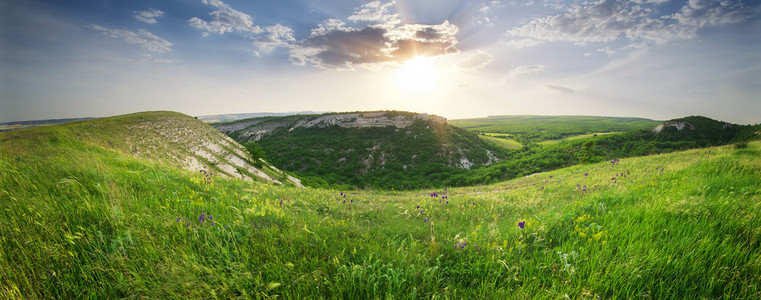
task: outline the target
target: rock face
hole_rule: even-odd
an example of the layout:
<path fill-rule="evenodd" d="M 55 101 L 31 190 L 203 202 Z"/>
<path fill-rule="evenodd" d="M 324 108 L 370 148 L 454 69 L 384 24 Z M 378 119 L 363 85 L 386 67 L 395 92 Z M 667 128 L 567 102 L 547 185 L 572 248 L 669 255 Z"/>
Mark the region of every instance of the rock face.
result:
<path fill-rule="evenodd" d="M 417 114 L 412 113 L 389 111 L 378 111 L 376 112 L 341 113 L 332 114 L 315 115 L 303 115 L 274 118 L 257 118 L 228 123 L 214 124 L 211 125 L 225 133 L 238 132 L 243 139 L 247 141 L 257 141 L 266 135 L 270 134 L 276 130 L 286 127 L 290 131 L 300 128 L 326 128 L 332 126 L 337 126 L 345 128 L 361 128 L 384 127 L 394 126 L 398 129 L 405 128 L 413 124 L 417 120 L 428 121 L 438 124 L 446 124 L 446 118 L 439 116 L 422 113 Z"/>
<path fill-rule="evenodd" d="M 685 128 L 689 130 L 693 130 L 696 128 L 691 123 L 684 121 L 670 121 L 659 125 L 654 128 L 653 129 L 654 132 L 659 133 L 665 128 L 668 127 L 674 127 L 678 130 L 681 131 L 685 129 Z"/>
<path fill-rule="evenodd" d="M 290 183 L 298 186 L 302 186 L 299 180 L 274 167 L 263 161 L 259 163 L 260 168 L 252 164 L 252 159 L 242 145 L 203 122 L 182 114 L 173 112 L 144 112 L 135 114 L 92 120 L 85 124 L 94 128 L 114 128 L 121 133 L 120 139 L 123 143 L 109 143 L 111 147 L 118 148 L 121 144 L 124 152 L 134 156 L 148 159 L 195 172 L 203 171 L 212 172 L 216 175 L 247 180 L 264 180 L 279 184 Z"/>

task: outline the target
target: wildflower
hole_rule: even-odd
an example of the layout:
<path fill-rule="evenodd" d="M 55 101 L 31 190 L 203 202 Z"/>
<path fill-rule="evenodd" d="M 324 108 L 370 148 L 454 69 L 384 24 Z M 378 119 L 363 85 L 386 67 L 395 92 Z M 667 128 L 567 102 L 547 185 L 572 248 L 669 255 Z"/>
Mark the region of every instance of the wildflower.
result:
<path fill-rule="evenodd" d="M 215 224 L 212 220 L 211 225 L 211 226 L 215 226 Z"/>
<path fill-rule="evenodd" d="M 283 200 L 281 199 L 279 203 L 282 207 Z"/>
<path fill-rule="evenodd" d="M 205 221 L 205 217 L 206 215 L 207 214 L 203 213 L 199 216 L 199 221 Z"/>
<path fill-rule="evenodd" d="M 588 173 L 585 173 L 584 176 L 588 176 Z"/>
<path fill-rule="evenodd" d="M 522 229 L 525 227 L 525 221 L 522 221 L 518 222 L 518 227 Z"/>
<path fill-rule="evenodd" d="M 178 222 L 179 224 L 179 222 L 181 218 L 182 217 L 178 217 L 176 220 L 176 222 Z"/>
<path fill-rule="evenodd" d="M 420 206 L 418 204 L 416 208 L 420 208 Z"/>

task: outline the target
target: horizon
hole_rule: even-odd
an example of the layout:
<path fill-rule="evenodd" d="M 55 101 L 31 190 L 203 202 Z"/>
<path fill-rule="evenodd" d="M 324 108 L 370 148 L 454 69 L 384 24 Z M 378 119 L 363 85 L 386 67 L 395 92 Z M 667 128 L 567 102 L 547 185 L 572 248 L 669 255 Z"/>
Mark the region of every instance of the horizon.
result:
<path fill-rule="evenodd" d="M 382 1 L 309 1 L 246 2 L 241 0 L 147 1 L 65 1 L 33 0 L 4 2 L 5 26 L 0 27 L 0 47 L 5 53 L 0 61 L 0 123 L 39 120 L 112 116 L 144 111 L 168 110 L 194 116 L 267 112 L 322 111 L 338 112 L 392 110 L 434 114 L 451 119 L 485 118 L 490 115 L 590 116 L 628 117 L 667 120 L 696 115 L 741 125 L 760 123 L 761 65 L 761 34 L 761 3 L 736 1 L 601 0 L 597 1 L 439 1 L 434 4 L 412 0 Z"/>

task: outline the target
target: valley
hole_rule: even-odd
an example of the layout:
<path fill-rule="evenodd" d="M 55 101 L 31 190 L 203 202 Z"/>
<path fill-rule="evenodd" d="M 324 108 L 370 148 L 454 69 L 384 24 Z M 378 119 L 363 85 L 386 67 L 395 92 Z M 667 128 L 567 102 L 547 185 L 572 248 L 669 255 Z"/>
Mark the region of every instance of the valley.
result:
<path fill-rule="evenodd" d="M 5 225 L 0 228 L 0 298 L 501 298 L 563 297 L 620 298 L 757 298 L 761 291 L 756 283 L 761 272 L 761 175 L 761 142 L 757 141 L 586 163 L 490 184 L 456 187 L 444 185 L 410 190 L 310 188 L 263 178 L 245 178 L 224 171 L 229 155 L 211 151 L 209 144 L 223 145 L 234 153 L 242 147 L 202 122 L 177 113 L 150 112 L 0 133 L 0 215 Z M 218 154 L 200 171 L 177 164 L 189 156 L 202 161 L 194 148 Z M 281 173 L 273 166 L 261 170 L 278 179 Z M 240 159 L 254 159 L 242 153 Z"/>

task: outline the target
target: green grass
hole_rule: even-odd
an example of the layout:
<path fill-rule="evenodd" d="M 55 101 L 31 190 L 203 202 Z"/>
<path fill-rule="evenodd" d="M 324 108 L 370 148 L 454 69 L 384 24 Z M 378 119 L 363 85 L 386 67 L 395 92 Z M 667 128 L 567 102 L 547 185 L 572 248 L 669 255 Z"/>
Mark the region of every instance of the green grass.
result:
<path fill-rule="evenodd" d="M 572 167 L 488 186 L 400 192 L 351 192 L 344 198 L 337 190 L 303 189 L 212 177 L 211 179 L 104 147 L 99 139 L 70 137 L 56 126 L 0 134 L 0 271 L 0 298 L 148 298 L 171 299 L 194 298 L 334 298 L 338 299 L 435 298 L 497 299 L 518 298 L 761 298 L 761 142 L 752 142 L 744 150 L 727 146 Z"/>
<path fill-rule="evenodd" d="M 508 150 L 512 150 L 521 148 L 522 144 L 512 139 L 508 138 L 497 137 L 491 136 L 488 132 L 484 135 L 479 134 L 478 137 L 487 142 L 497 146 Z M 498 133 L 497 136 L 501 136 Z"/>
<path fill-rule="evenodd" d="M 539 142 L 539 144 L 544 145 L 553 145 L 566 141 L 573 141 L 592 138 L 593 137 L 604 135 L 620 133 L 621 132 L 600 132 L 596 133 L 592 133 L 575 135 L 567 137 L 562 139 L 552 140 L 546 140 Z"/>

